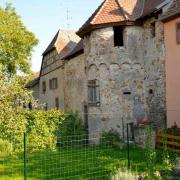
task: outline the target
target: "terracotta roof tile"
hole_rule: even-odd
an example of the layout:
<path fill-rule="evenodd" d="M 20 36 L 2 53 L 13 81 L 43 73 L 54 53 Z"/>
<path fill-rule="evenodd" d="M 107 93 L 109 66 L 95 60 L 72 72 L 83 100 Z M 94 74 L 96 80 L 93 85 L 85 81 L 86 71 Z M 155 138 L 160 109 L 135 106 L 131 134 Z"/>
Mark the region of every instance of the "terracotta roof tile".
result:
<path fill-rule="evenodd" d="M 128 22 L 133 22 L 140 18 L 141 17 L 145 16 L 150 13 L 154 11 L 156 6 L 165 1 L 166 0 L 105 0 L 92 15 L 79 30 L 77 33 L 80 37 L 84 35 L 90 31 L 97 28 L 99 24 L 100 25 L 105 25 L 113 23 Z"/>
<path fill-rule="evenodd" d="M 107 0 L 100 9 L 98 13 L 95 16 L 91 22 L 91 24 L 95 25 L 96 24 L 101 24 L 115 22 L 124 21 L 125 19 L 123 15 L 120 10 L 118 3 L 114 0 Z"/>

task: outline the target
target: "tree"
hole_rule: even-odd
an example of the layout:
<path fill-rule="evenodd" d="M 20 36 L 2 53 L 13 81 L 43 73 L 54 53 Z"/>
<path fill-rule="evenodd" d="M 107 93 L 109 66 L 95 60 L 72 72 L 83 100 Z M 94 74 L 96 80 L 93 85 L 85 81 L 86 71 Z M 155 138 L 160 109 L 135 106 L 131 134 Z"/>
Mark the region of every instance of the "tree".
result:
<path fill-rule="evenodd" d="M 18 150 L 22 150 L 23 144 L 22 146 L 23 141 L 22 136 L 24 132 L 27 132 L 27 139 L 28 147 L 31 151 L 49 148 L 51 149 L 55 149 L 57 142 L 56 136 L 60 125 L 64 121 L 63 115 L 60 111 L 56 109 L 48 111 L 38 110 L 31 110 L 30 112 L 26 105 L 31 101 L 33 105 L 37 105 L 31 94 L 29 90 L 25 88 L 25 85 L 28 81 L 28 77 L 20 76 L 16 74 L 12 74 L 10 78 L 6 73 L 0 72 L 0 132 L 0 147 L 3 147 L 2 143 L 10 142 L 13 148 Z"/>
<path fill-rule="evenodd" d="M 33 100 L 32 96 L 30 92 L 24 88 L 26 81 L 25 77 L 23 77 L 16 75 L 12 75 L 10 79 L 7 74 L 8 73 L 4 73 L 0 72 L 0 123 L 0 136 L 5 137 L 9 137 L 9 139 L 11 135 L 19 134 L 19 132 L 24 132 L 25 130 L 26 124 L 26 120 L 23 114 L 25 112 L 24 105 L 27 104 Z"/>
<path fill-rule="evenodd" d="M 30 60 L 34 46 L 38 44 L 38 41 L 35 36 L 32 32 L 28 31 L 22 22 L 20 17 L 17 14 L 15 10 L 12 6 L 11 4 L 7 4 L 6 8 L 4 10 L 1 6 L 0 9 L 0 70 L 4 72 L 7 72 L 11 74 L 15 74 L 18 71 L 25 73 L 29 73 L 30 71 L 30 67 L 31 65 Z"/>

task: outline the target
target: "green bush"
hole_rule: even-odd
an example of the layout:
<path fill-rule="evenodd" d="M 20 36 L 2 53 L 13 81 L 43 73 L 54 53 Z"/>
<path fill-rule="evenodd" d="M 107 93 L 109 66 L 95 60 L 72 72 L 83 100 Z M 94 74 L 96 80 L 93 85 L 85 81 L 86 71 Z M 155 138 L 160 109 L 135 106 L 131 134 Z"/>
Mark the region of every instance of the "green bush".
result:
<path fill-rule="evenodd" d="M 14 134 L 8 129 L 9 128 L 3 130 L 7 136 L 7 140 L 9 136 L 13 138 L 13 142 L 12 146 L 14 152 L 22 152 L 23 150 L 23 133 L 26 132 L 27 151 L 30 152 L 47 149 L 50 150 L 55 150 L 57 146 L 61 144 L 65 145 L 67 141 L 72 144 L 81 144 L 83 143 L 85 138 L 86 138 L 86 131 L 82 123 L 81 119 L 77 113 L 63 114 L 58 110 L 54 109 L 54 110 L 45 111 L 41 110 L 24 111 L 21 115 L 23 119 L 22 123 L 20 124 L 23 128 L 24 130 L 21 129 Z M 4 146 L 4 143 L 1 147 L 1 148 L 5 147 L 8 145 Z M 2 136 L 1 134 L 0 139 Z"/>
<path fill-rule="evenodd" d="M 74 144 L 82 144 L 83 142 L 86 138 L 87 134 L 84 126 L 82 122 L 82 120 L 77 112 L 75 113 L 69 113 L 64 115 L 63 117 L 63 121 L 60 127 L 59 126 L 58 137 L 58 145 L 60 146 L 64 145 L 68 145 L 69 143 Z"/>
<path fill-rule="evenodd" d="M 120 141 L 120 136 L 118 132 L 112 129 L 108 132 L 103 132 L 101 136 L 101 141 L 100 139 L 101 143 L 101 144 L 106 145 L 113 145 L 114 142 L 120 142 L 121 140 Z"/>
<path fill-rule="evenodd" d="M 59 129 L 59 127 L 62 123 L 63 119 L 63 117 L 62 113 L 58 110 L 42 111 L 44 110 L 32 110 L 34 111 L 29 111 L 25 113 L 25 114 L 27 121 L 26 129 L 27 135 L 27 145 L 28 149 L 30 152 L 40 150 L 47 149 L 54 150 L 56 147 L 57 142 L 57 138 L 56 136 Z"/>
<path fill-rule="evenodd" d="M 12 145 L 9 141 L 1 139 L 0 140 L 0 156 L 7 156 L 11 154 L 13 149 L 12 150 Z"/>

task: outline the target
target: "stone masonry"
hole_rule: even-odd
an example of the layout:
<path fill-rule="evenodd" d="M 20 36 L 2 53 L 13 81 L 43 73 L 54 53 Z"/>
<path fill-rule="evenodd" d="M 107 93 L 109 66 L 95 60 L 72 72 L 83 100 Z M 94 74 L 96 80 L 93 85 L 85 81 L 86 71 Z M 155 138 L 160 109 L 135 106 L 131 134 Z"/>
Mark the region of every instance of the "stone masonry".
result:
<path fill-rule="evenodd" d="M 123 126 L 126 124 L 131 122 L 137 125 L 147 120 L 151 121 L 158 126 L 165 126 L 165 83 L 164 56 L 163 31 L 163 25 L 160 21 L 155 23 L 156 28 L 155 37 L 152 37 L 151 22 L 155 20 L 153 18 L 144 22 L 142 26 L 124 26 L 124 47 L 114 47 L 113 40 L 114 39 L 113 28 L 109 27 L 93 31 L 90 35 L 84 38 L 84 46 L 86 69 L 87 79 L 91 80 L 95 79 L 99 80 L 100 86 L 100 100 L 101 98 L 100 106 L 94 107 L 89 106 L 89 131 L 91 135 L 97 132 L 107 131 L 111 129 L 114 129 L 120 132 L 123 137 Z M 130 94 L 125 94 L 126 91 Z"/>

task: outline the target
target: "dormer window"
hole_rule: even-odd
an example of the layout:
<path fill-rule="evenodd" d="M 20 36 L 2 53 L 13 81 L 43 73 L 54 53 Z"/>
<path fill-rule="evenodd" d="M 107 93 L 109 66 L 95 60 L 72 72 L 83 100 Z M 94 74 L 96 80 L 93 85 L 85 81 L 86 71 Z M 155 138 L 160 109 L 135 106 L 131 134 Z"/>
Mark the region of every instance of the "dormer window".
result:
<path fill-rule="evenodd" d="M 114 28 L 113 26 L 114 34 L 114 47 L 120 47 L 124 46 L 123 30 L 124 28 L 121 26 L 115 26 Z"/>

